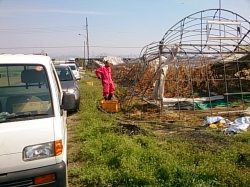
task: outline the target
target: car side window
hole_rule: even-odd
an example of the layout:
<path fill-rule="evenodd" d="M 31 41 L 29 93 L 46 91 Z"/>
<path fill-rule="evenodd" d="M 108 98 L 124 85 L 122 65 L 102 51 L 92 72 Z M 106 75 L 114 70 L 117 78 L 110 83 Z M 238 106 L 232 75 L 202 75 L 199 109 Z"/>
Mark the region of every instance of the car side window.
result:
<path fill-rule="evenodd" d="M 54 80 L 55 84 L 54 86 L 57 94 L 57 99 L 58 99 L 61 106 L 62 102 L 62 96 L 60 90 L 60 84 L 57 73 L 53 65 L 52 64 L 52 68 L 51 68 L 53 72 L 52 73 L 53 76 L 52 76 Z"/>

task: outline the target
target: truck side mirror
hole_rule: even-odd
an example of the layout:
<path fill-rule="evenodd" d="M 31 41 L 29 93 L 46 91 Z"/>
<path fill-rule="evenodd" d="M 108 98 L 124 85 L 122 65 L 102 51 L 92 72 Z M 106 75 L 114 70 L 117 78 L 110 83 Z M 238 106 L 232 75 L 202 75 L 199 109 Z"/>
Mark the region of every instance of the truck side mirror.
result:
<path fill-rule="evenodd" d="M 74 97 L 76 96 L 72 95 L 68 95 L 67 93 L 63 92 L 63 96 L 62 101 L 61 109 L 67 110 L 68 109 L 73 108 L 75 107 L 71 105 L 74 105 L 75 101 L 74 103 L 75 98 Z"/>

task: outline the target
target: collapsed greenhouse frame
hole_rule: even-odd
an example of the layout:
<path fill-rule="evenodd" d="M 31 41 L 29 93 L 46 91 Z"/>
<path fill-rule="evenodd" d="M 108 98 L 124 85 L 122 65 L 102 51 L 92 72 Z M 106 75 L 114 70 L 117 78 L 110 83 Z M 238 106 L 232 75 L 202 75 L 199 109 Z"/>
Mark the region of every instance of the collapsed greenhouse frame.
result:
<path fill-rule="evenodd" d="M 137 97 L 146 102 L 154 105 L 158 107 L 160 114 L 163 110 L 179 112 L 178 119 L 182 119 L 182 113 L 188 111 L 195 113 L 202 110 L 208 115 L 225 115 L 246 113 L 250 99 L 250 54 L 249 21 L 237 14 L 228 10 L 222 9 L 208 9 L 189 15 L 180 21 L 168 30 L 160 41 L 152 43 L 144 47 L 141 52 L 140 58 L 125 64 L 115 67 L 115 79 L 119 85 L 127 90 L 125 95 L 127 99 L 125 105 L 131 105 L 132 99 Z"/>

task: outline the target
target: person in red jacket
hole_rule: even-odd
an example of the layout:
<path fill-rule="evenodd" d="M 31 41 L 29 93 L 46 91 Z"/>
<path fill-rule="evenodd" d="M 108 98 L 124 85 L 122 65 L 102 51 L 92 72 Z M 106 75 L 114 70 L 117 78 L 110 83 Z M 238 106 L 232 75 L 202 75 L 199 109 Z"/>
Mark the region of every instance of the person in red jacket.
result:
<path fill-rule="evenodd" d="M 112 73 L 111 64 L 107 59 L 105 62 L 105 65 L 97 69 L 96 70 L 95 72 L 98 79 L 101 79 L 103 87 L 103 96 L 105 100 L 111 100 L 113 95 L 114 95 L 115 89 L 114 82 L 113 84 Z"/>

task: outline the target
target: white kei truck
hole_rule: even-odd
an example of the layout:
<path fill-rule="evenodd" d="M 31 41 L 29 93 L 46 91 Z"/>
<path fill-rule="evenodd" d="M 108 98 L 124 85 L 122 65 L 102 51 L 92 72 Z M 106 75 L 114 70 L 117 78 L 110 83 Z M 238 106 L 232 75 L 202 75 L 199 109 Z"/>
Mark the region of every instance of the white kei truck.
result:
<path fill-rule="evenodd" d="M 64 187 L 68 186 L 67 173 L 67 126 L 66 121 L 67 113 L 65 109 L 70 103 L 72 96 L 62 92 L 59 80 L 54 66 L 50 57 L 41 55 L 11 54 L 1 54 L 0 57 L 0 187 Z"/>

